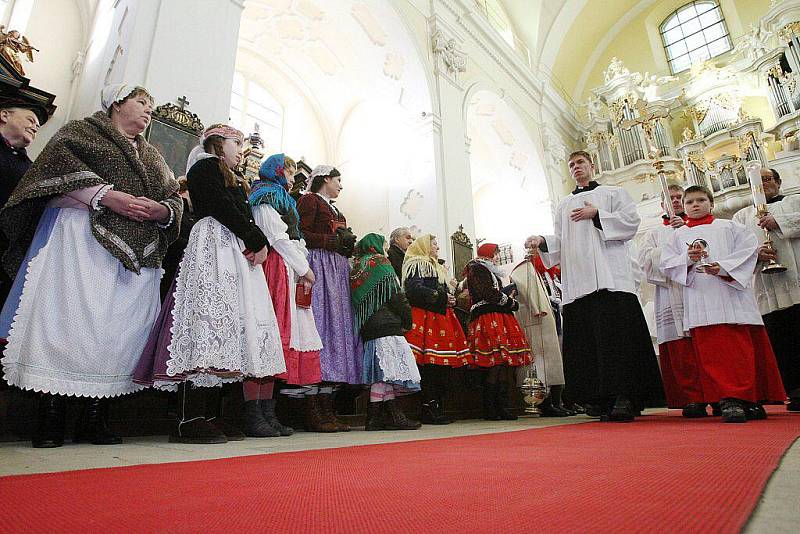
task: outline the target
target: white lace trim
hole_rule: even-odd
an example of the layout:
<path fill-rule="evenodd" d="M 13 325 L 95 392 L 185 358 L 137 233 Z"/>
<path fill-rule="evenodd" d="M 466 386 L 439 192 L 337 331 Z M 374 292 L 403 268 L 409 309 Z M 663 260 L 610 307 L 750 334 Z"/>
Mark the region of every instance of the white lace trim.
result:
<path fill-rule="evenodd" d="M 405 381 L 420 382 L 421 378 L 414 356 L 408 343 L 404 337 L 400 336 L 388 336 L 376 339 L 376 351 L 379 365 L 384 375 L 384 381 L 388 382 Z"/>
<path fill-rule="evenodd" d="M 181 263 L 176 287 L 173 313 L 172 339 L 169 346 L 170 358 L 167 362 L 167 374 L 172 376 L 204 369 L 237 371 L 246 376 L 261 377 L 272 376 L 286 371 L 281 342 L 277 322 L 261 266 L 252 267 L 241 252 L 236 238 L 228 229 L 209 216 L 196 223 L 191 232 L 184 258 Z"/>
<path fill-rule="evenodd" d="M 168 222 L 163 224 L 157 222 L 156 224 L 158 228 L 165 229 L 170 227 L 173 223 L 175 219 L 175 214 L 173 209 L 169 203 L 163 202 L 159 203 L 164 206 L 168 209 L 170 216 Z"/>
<path fill-rule="evenodd" d="M 101 201 L 107 193 L 113 189 L 114 185 L 107 185 L 100 189 L 93 198 L 91 202 L 91 208 L 96 211 L 100 211 L 105 208 L 100 203 Z"/>

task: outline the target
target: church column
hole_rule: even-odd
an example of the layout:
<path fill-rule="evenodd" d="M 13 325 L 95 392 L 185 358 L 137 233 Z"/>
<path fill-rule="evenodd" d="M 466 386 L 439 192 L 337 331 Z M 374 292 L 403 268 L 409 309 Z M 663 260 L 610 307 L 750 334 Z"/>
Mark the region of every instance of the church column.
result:
<path fill-rule="evenodd" d="M 435 87 L 437 108 L 432 121 L 435 143 L 435 154 L 437 181 L 437 194 L 440 210 L 438 225 L 444 230 L 440 237 L 441 257 L 448 259 L 448 264 L 452 263 L 449 237 L 463 225 L 466 235 L 475 236 L 473 197 L 470 174 L 469 141 L 465 136 L 466 130 L 464 111 L 465 90 L 459 78 L 466 70 L 466 56 L 458 47 L 459 37 L 440 17 L 434 16 L 429 19 L 432 49 L 434 56 Z"/>
<path fill-rule="evenodd" d="M 145 3 L 134 0 L 99 0 L 92 35 L 92 43 L 85 56 L 80 85 L 81 101 L 76 104 L 73 116 L 84 116 L 99 108 L 99 92 L 105 84 L 122 82 L 143 85 L 154 95 L 157 105 L 173 101 L 186 94 L 192 111 L 198 114 L 205 124 L 227 121 L 243 4 L 243 0 L 151 0 Z"/>

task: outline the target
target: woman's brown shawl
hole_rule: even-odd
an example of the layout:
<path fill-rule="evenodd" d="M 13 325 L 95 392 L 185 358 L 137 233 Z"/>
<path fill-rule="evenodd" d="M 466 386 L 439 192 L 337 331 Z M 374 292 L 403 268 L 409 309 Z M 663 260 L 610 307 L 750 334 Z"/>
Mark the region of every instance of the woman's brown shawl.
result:
<path fill-rule="evenodd" d="M 173 223 L 166 229 L 159 228 L 155 222 L 137 222 L 117 214 L 107 208 L 90 211 L 92 232 L 97 241 L 124 265 L 126 269 L 139 273 L 141 268 L 158 268 L 170 243 L 178 237 L 183 205 L 177 193 L 178 187 L 161 154 L 140 135 L 136 136 L 139 151 L 113 126 L 109 117 L 101 111 L 81 120 L 70 121 L 57 132 L 21 180 L 0 214 L 0 227 L 7 235 L 11 244 L 3 259 L 3 266 L 11 277 L 15 276 L 31 243 L 44 208 L 51 197 L 88 187 L 112 183 L 115 190 L 169 204 L 175 215 Z"/>

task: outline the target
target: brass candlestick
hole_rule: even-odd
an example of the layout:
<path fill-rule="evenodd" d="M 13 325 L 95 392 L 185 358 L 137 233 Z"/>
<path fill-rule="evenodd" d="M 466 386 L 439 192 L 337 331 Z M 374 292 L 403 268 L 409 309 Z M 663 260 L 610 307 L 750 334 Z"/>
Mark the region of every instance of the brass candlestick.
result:
<path fill-rule="evenodd" d="M 762 268 L 761 272 L 767 274 L 781 273 L 786 271 L 787 267 L 781 264 L 774 259 L 769 260 L 768 264 Z M 770 232 L 767 228 L 763 228 L 766 238 L 763 244 L 767 249 L 774 253 L 776 253 L 771 236 Z M 756 211 L 759 218 L 766 216 L 769 212 L 766 204 L 759 204 Z"/>

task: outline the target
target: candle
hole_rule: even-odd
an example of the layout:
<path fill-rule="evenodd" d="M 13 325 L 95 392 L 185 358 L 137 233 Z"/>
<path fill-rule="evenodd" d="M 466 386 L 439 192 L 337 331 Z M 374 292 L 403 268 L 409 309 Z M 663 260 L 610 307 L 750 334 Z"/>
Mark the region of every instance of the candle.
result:
<path fill-rule="evenodd" d="M 767 202 L 763 187 L 763 183 L 761 177 L 761 165 L 760 161 L 750 161 L 745 164 L 746 170 L 750 185 L 755 207 L 766 205 Z"/>
<path fill-rule="evenodd" d="M 659 172 L 658 176 L 662 191 L 663 199 L 663 205 L 667 215 L 670 219 L 674 216 L 670 194 L 666 176 L 663 172 Z"/>

